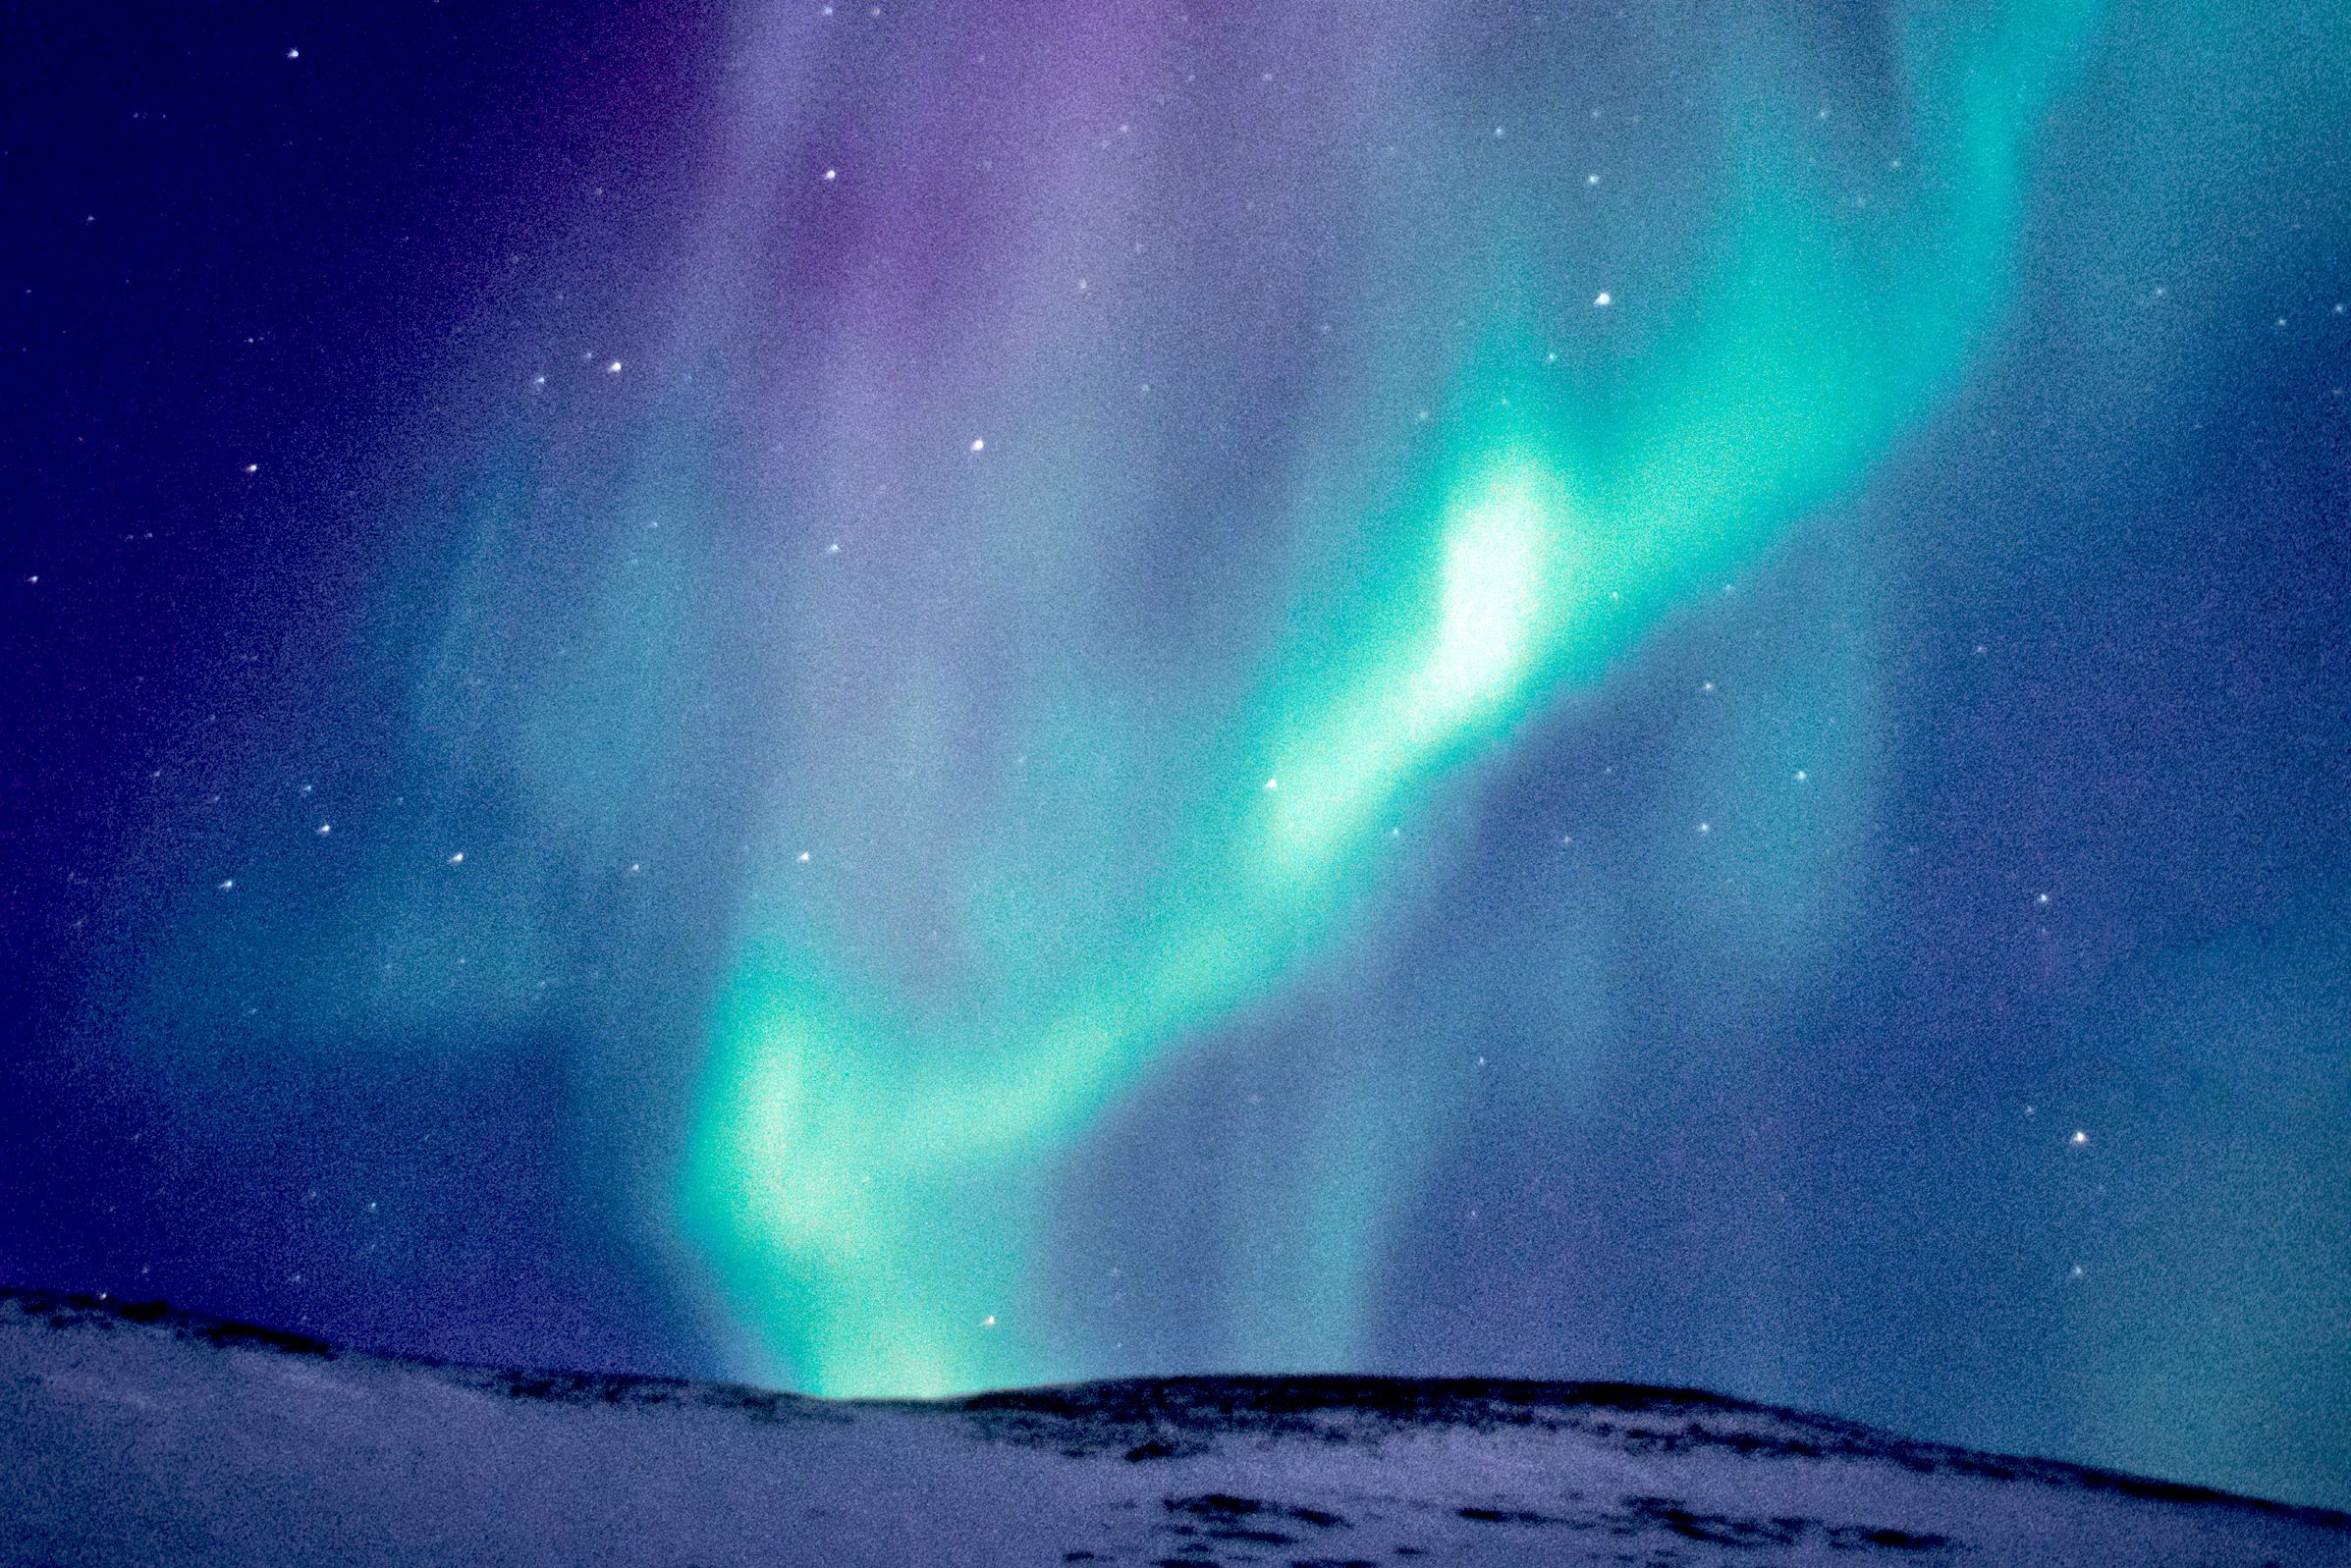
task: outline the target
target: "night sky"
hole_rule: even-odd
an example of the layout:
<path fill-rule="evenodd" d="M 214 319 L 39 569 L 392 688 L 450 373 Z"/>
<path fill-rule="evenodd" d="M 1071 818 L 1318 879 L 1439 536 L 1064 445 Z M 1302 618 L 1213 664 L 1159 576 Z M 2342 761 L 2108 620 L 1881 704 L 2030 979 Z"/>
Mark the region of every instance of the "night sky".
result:
<path fill-rule="evenodd" d="M 1724 6 L 1033 0 L 385 4 L 18 7 L 0 27 L 0 1283 L 114 1291 L 410 1353 L 903 1394 L 1157 1372 L 1320 1370 L 1628 1379 L 1707 1387 L 1957 1440 L 2351 1506 L 2351 70 L 2339 9 L 2308 0 Z"/>

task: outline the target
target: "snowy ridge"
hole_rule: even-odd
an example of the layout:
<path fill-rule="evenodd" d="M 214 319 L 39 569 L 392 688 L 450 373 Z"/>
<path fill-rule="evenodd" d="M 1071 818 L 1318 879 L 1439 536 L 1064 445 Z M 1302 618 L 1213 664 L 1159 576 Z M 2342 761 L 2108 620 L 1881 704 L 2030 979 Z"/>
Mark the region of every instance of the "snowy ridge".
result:
<path fill-rule="evenodd" d="M 1642 1564 L 2258 1565 L 2351 1568 L 2351 1517 L 2095 1470 L 1909 1441 L 1857 1425 L 1695 1392 L 1618 1384 L 1317 1377 L 1136 1379 L 995 1393 L 940 1403 L 837 1401 L 681 1379 L 489 1371 L 346 1351 L 301 1336 L 83 1297 L 0 1293 L 0 1560 L 12 1565 L 414 1563 L 1156 1565 Z"/>

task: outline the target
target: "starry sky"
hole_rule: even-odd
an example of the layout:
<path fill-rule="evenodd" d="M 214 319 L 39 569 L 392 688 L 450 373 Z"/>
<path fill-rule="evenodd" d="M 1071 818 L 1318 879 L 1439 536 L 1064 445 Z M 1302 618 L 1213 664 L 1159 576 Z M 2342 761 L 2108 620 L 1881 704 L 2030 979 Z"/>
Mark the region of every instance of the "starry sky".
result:
<path fill-rule="evenodd" d="M 410 1353 L 902 1394 L 1159 1372 L 1317 1370 L 1616 1378 L 1703 1386 L 1957 1440 L 2351 1506 L 2351 77 L 2330 9 L 2305 0 L 1687 5 L 989 1 L 388 5 L 350 16 L 243 4 L 12 17 L 0 138 L 8 351 L 0 366 L 1 1281 L 142 1295 Z"/>

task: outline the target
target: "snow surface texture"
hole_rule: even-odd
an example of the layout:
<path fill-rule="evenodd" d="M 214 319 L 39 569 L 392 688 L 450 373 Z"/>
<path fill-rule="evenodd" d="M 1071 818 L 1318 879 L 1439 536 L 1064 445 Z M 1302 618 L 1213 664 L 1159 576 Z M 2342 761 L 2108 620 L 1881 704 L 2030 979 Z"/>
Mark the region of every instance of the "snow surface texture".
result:
<path fill-rule="evenodd" d="M 2226 1565 L 2351 1566 L 2351 1517 L 2083 1469 L 1906 1441 L 1867 1428 L 1691 1392 L 1619 1385 L 1331 1378 L 1133 1380 L 994 1394 L 944 1403 L 847 1403 L 679 1380 L 480 1371 L 343 1351 L 296 1336 L 81 1298 L 0 1294 L 0 1559 L 11 1565 L 403 1563 L 698 1565 L 1006 1564 L 1730 1564 Z"/>

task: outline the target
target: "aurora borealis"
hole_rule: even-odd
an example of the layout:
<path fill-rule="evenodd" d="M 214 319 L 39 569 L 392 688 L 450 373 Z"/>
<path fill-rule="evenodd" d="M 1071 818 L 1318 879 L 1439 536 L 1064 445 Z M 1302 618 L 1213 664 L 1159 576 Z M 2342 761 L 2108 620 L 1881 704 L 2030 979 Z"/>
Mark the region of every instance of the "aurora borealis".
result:
<path fill-rule="evenodd" d="M 2346 67 L 2324 7 L 2060 3 L 1821 8 L 741 4 L 692 13 L 651 4 L 301 26 L 263 11 L 170 23 L 90 74 L 89 109 L 10 131 L 41 244 L 24 265 L 20 536 L 9 541 L 22 976 L 0 1257 L 8 1280 L 139 1292 L 428 1353 L 733 1376 L 833 1393 L 919 1394 L 1149 1371 L 1327 1369 L 1642 1378 L 2337 1505 L 2351 1497 L 2345 781 Z"/>
<path fill-rule="evenodd" d="M 992 665 L 976 684 L 956 665 L 965 639 L 988 636 L 1022 671 L 1026 644 L 1069 637 L 1051 604 L 1098 600 L 1102 584 L 1006 559 L 1005 541 L 1124 468 L 1148 431 L 1028 433 L 967 454 L 1019 471 L 967 480 L 978 539 L 949 524 L 945 580 L 890 584 L 889 605 L 941 600 L 915 668 L 874 678 L 864 596 L 816 590 L 818 632 L 790 658 L 796 678 L 872 683 L 862 712 L 924 736 L 883 767 L 824 757 L 791 794 L 854 800 L 865 834 L 928 838 L 942 784 L 967 792 L 968 850 L 861 887 L 854 862 L 823 893 L 751 918 L 721 1012 L 688 1197 L 733 1287 L 819 1390 L 928 1394 L 1071 1377 L 991 1308 L 1017 1300 L 1036 1230 L 1033 1193 L 1062 1150 L 1166 1055 L 1282 989 L 1343 936 L 1384 856 L 1449 770 L 1493 747 L 1672 606 L 1742 568 L 1792 515 L 1835 493 L 1955 379 L 2008 274 L 2023 147 L 2089 19 L 2058 9 L 1995 27 L 1929 20 L 1885 39 L 1908 123 L 1810 168 L 1809 100 L 1756 63 L 1787 47 L 1765 26 L 1722 66 L 1721 181 L 1690 195 L 1689 281 L 1651 308 L 1547 275 L 1539 183 L 1558 184 L 1580 124 L 1559 105 L 1504 103 L 1496 140 L 1531 120 L 1538 145 L 1489 173 L 1481 195 L 1501 231 L 1486 257 L 1362 306 L 1371 319 L 1331 351 L 1331 379 L 1376 392 L 1339 419 L 1356 429 L 1387 412 L 1388 438 L 1343 460 L 1308 432 L 1294 473 L 1260 494 L 1276 582 L 1201 661 L 1217 693 L 1136 722 L 1160 679 L 1118 676 L 1119 649 L 1097 646 L 1022 684 Z M 1328 1151 L 1247 1220 L 1269 1237 L 1305 1202 L 1311 1329 L 1233 1350 L 1349 1364 L 1380 1183 L 1382 1105 L 1339 1106 Z M 1333 201 L 1374 251 L 1461 228 L 1429 194 L 1381 191 L 1376 145 L 1336 160 Z M 884 334 L 847 333 L 837 398 L 860 409 L 889 406 L 895 343 L 925 329 L 858 303 Z M 1130 232 L 1163 238 L 1162 176 L 1148 169 L 1082 195 L 1046 173 L 1041 204 L 1130 213 Z M 856 262 L 894 282 L 955 242 L 882 229 Z M 1411 82 L 1335 109 L 1371 127 L 1417 119 L 1442 85 Z M 1154 501 L 1115 496 L 1076 507 L 1081 554 Z M 821 494 L 920 460 L 903 449 L 817 465 Z M 1170 460 L 1178 495 L 1218 494 L 1219 436 Z M 1031 375 L 1082 389 L 1120 339 L 1071 347 Z M 995 721 L 944 781 L 929 734 L 977 713 Z M 907 162 L 952 157 L 957 138 L 911 113 Z M 909 973 L 906 937 L 929 926 L 953 956 Z M 1048 49 L 1036 66 L 1055 81 L 1087 80 L 1096 63 Z M 1011 288 L 1066 295 L 1086 260 Z M 915 356 L 954 375 L 970 351 L 944 341 Z M 1188 50 L 1153 68 L 1153 37 L 1121 40 L 1162 81 Z M 1403 17 L 1382 56 L 1426 53 Z M 811 50 L 806 18 L 773 45 L 789 59 Z M 933 90 L 958 79 L 951 61 L 911 69 Z M 1470 303 L 1456 323 L 1405 336 L 1451 301 Z M 953 585 L 996 577 L 1012 610 Z M 958 400 L 980 410 L 1002 395 L 983 382 Z M 1863 159 L 1899 178 L 1854 186 Z M 733 235 L 707 272 L 740 266 Z M 955 103 L 986 96 L 981 82 L 945 87 Z M 1397 418 L 1417 387 L 1432 417 Z M 1363 290 L 1333 257 L 1333 291 Z"/>

